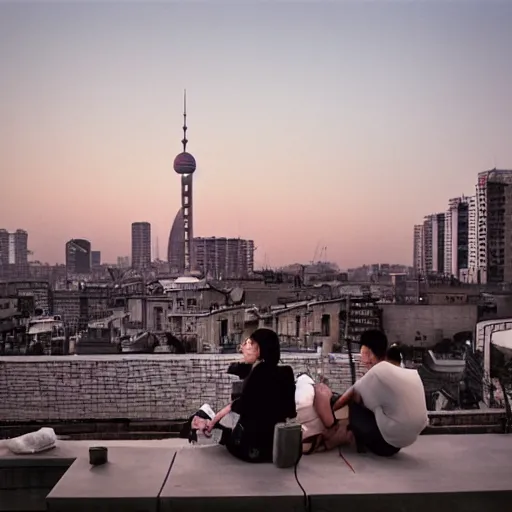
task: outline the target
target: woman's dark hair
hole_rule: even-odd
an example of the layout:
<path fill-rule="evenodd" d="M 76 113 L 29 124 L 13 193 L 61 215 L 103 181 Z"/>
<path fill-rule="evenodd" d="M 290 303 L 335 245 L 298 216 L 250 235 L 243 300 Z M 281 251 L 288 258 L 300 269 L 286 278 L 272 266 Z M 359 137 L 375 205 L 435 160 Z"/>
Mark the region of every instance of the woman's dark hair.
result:
<path fill-rule="evenodd" d="M 371 329 L 362 333 L 360 341 L 360 346 L 365 346 L 372 351 L 376 358 L 383 360 L 386 356 L 388 345 L 388 341 L 386 335 L 381 330 L 375 329 Z"/>
<path fill-rule="evenodd" d="M 277 333 L 270 329 L 266 328 L 259 328 L 250 335 L 250 339 L 257 343 L 260 349 L 260 358 L 270 365 L 277 366 L 280 359 L 280 342 Z"/>
<path fill-rule="evenodd" d="M 386 359 L 391 362 L 398 364 L 401 364 L 403 358 L 402 353 L 402 351 L 400 347 L 397 343 L 394 343 L 394 344 L 390 346 L 388 350 L 386 355 Z"/>

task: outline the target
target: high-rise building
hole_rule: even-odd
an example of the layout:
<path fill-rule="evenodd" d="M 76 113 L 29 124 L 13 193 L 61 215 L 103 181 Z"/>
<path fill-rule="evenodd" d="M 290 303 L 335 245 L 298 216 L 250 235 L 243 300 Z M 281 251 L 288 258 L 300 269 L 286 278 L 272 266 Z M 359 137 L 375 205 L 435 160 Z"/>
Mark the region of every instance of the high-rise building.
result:
<path fill-rule="evenodd" d="M 512 220 L 506 216 L 507 211 L 510 207 L 510 185 L 512 185 L 512 170 L 494 170 L 479 172 L 476 188 L 477 224 L 477 250 L 476 281 L 482 283 L 501 283 L 512 277 L 512 270 L 508 270 L 512 261 L 512 248 L 508 245 L 508 241 L 511 236 L 509 232 L 512 228 Z"/>
<path fill-rule="evenodd" d="M 151 225 L 147 222 L 136 222 L 132 224 L 132 266 L 134 269 L 141 270 L 148 269 L 151 265 Z"/>
<path fill-rule="evenodd" d="M 185 253 L 184 249 L 185 241 L 184 223 L 183 214 L 183 209 L 180 208 L 174 220 L 170 233 L 168 245 L 168 260 L 171 273 L 181 275 L 185 272 Z"/>
<path fill-rule="evenodd" d="M 65 252 L 66 268 L 68 275 L 83 275 L 91 273 L 91 244 L 88 240 L 82 239 L 71 239 L 66 243 Z"/>
<path fill-rule="evenodd" d="M 424 224 L 414 225 L 413 252 L 413 266 L 416 277 L 425 273 L 425 262 L 424 255 L 425 257 L 424 246 Z"/>
<path fill-rule="evenodd" d="M 476 261 L 476 197 L 471 197 L 462 196 L 450 199 L 448 209 L 445 216 L 445 242 L 444 265 L 445 274 L 449 276 L 453 276 L 464 282 L 472 282 Z"/>
<path fill-rule="evenodd" d="M 11 278 L 27 278 L 29 273 L 28 256 L 28 234 L 26 231 L 19 229 L 11 233 L 4 229 L 0 229 L 0 275 Z"/>
<path fill-rule="evenodd" d="M 184 109 L 183 140 L 182 138 L 183 151 L 176 156 L 173 166 L 176 173 L 181 175 L 181 208 L 175 220 L 181 215 L 182 219 L 179 231 L 181 240 L 181 229 L 183 230 L 182 251 L 172 247 L 171 241 L 173 233 L 171 232 L 169 238 L 168 257 L 172 268 L 171 254 L 183 252 L 184 266 L 184 273 L 189 274 L 195 270 L 195 263 L 193 239 L 193 174 L 196 169 L 196 162 L 194 157 L 186 151 L 188 141 L 187 136 L 187 129 L 186 92 L 184 98 Z M 178 237 L 173 237 L 177 241 Z M 172 230 L 175 228 L 174 223 Z"/>
<path fill-rule="evenodd" d="M 101 251 L 92 251 L 91 254 L 91 263 L 93 268 L 97 268 L 101 266 Z"/>
<path fill-rule="evenodd" d="M 425 273 L 430 274 L 444 274 L 444 259 L 445 245 L 444 241 L 445 225 L 445 213 L 439 213 L 426 216 L 423 225 L 423 244 Z"/>
<path fill-rule="evenodd" d="M 194 240 L 194 249 L 196 257 L 197 269 L 203 272 L 204 275 L 209 276 L 215 279 L 233 279 L 246 277 L 253 273 L 254 269 L 254 241 L 237 238 L 225 238 L 207 237 L 209 238 L 196 237 Z"/>

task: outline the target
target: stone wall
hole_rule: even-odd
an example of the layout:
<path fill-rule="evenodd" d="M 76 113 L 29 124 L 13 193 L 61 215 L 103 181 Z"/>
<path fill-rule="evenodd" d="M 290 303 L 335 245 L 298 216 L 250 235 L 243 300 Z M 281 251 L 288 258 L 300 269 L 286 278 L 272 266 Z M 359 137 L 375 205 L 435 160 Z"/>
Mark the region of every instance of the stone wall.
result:
<path fill-rule="evenodd" d="M 225 373 L 229 364 L 239 360 L 239 356 L 185 355 L 133 355 L 129 356 L 38 356 L 0 357 L 0 422 L 99 420 L 125 419 L 136 420 L 161 420 L 184 419 L 206 402 L 217 410 L 229 401 L 232 383 L 236 378 Z M 336 391 L 342 391 L 351 385 L 350 367 L 346 356 L 340 355 L 319 356 L 315 354 L 299 355 L 283 355 L 283 362 L 292 366 L 296 374 L 307 372 L 318 379 L 322 374 Z M 362 374 L 362 370 L 356 362 L 358 377 Z"/>

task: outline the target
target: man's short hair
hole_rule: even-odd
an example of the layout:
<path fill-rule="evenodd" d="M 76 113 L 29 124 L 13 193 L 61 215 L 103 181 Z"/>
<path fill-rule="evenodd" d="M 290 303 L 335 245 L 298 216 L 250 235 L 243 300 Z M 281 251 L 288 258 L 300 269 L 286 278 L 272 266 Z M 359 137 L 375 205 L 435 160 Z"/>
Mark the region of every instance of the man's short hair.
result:
<path fill-rule="evenodd" d="M 388 341 L 386 335 L 381 330 L 375 329 L 371 329 L 362 333 L 360 342 L 361 346 L 365 346 L 372 351 L 376 358 L 380 360 L 385 359 L 388 346 Z"/>

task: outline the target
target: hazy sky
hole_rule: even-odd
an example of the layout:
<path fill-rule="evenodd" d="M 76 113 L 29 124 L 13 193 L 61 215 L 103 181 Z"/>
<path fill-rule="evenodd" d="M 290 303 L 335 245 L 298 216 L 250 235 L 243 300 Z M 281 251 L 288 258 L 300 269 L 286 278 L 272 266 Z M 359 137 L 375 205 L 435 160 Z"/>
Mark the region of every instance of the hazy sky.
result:
<path fill-rule="evenodd" d="M 182 90 L 188 88 L 189 151 L 195 155 L 195 236 L 241 236 L 256 240 L 256 262 L 273 265 L 311 260 L 317 245 L 327 246 L 327 257 L 344 267 L 380 261 L 412 263 L 412 226 L 429 213 L 446 209 L 448 198 L 473 193 L 477 172 L 496 166 L 512 169 L 512 2 L 421 2 L 339 2 L 256 2 L 62 3 L 0 3 L 0 227 L 27 229 L 35 260 L 63 262 L 65 240 L 84 236 L 110 262 L 130 251 L 130 226 L 133 221 L 151 221 L 154 244 L 158 235 L 160 258 L 166 257 L 169 230 L 180 203 L 180 180 L 171 167 L 175 156 L 181 150 Z"/>

